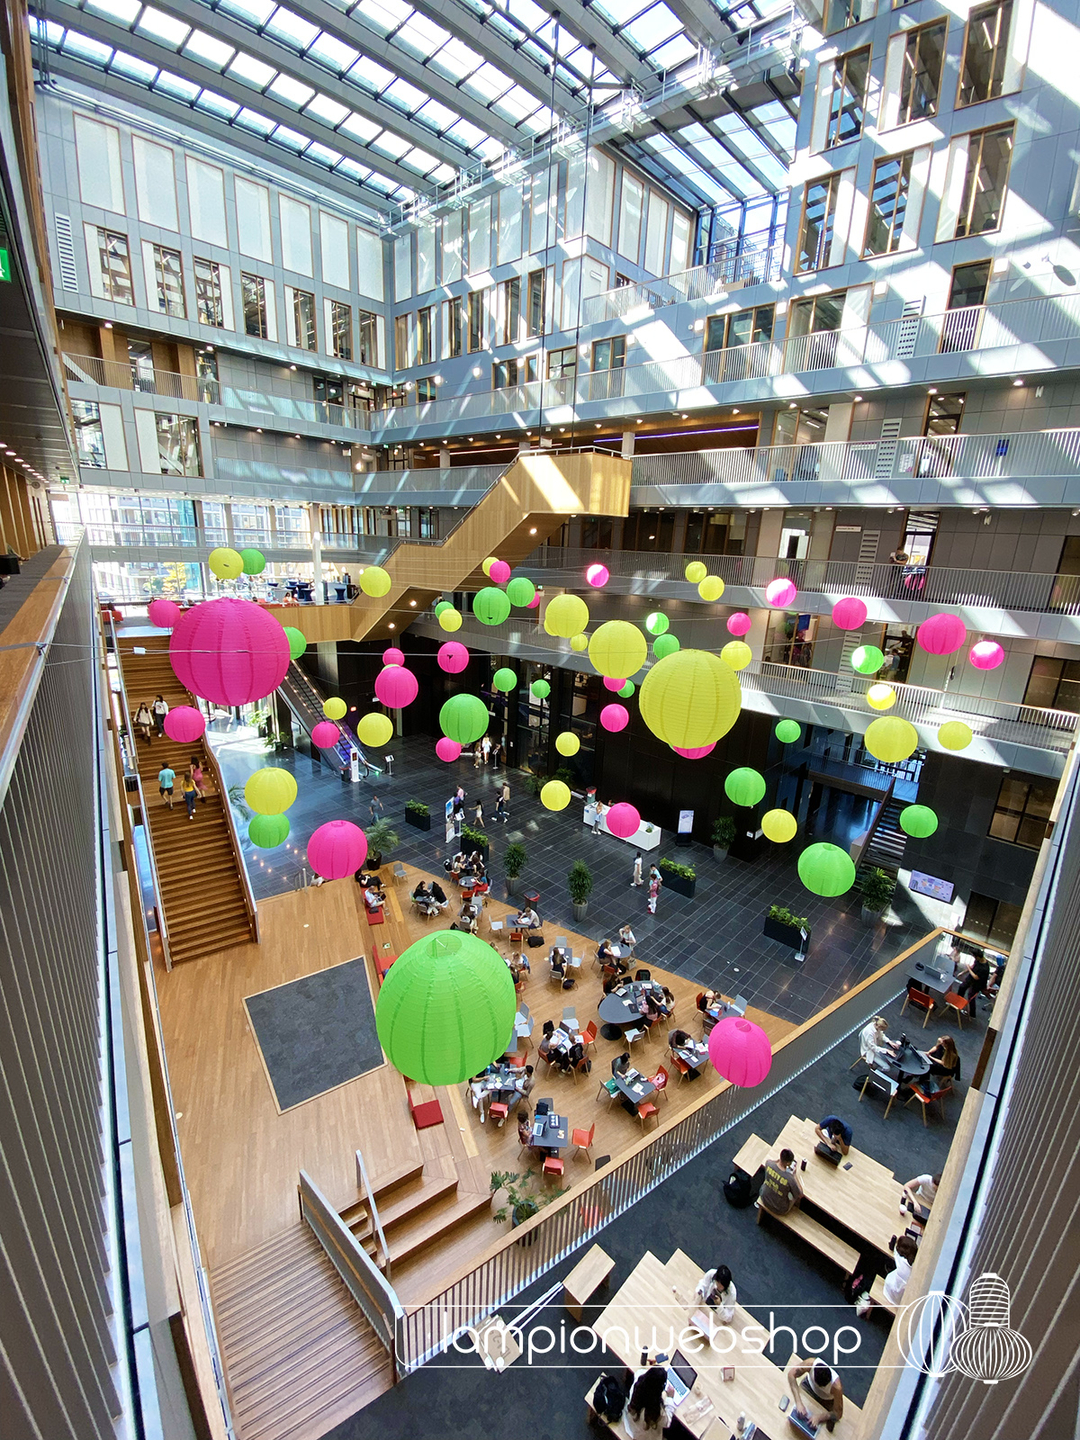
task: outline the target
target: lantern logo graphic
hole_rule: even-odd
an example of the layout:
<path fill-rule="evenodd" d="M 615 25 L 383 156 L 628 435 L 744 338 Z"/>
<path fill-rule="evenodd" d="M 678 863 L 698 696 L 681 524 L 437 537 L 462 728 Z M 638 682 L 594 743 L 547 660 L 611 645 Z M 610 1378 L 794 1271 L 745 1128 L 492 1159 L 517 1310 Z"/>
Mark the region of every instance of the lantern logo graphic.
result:
<path fill-rule="evenodd" d="M 957 1372 L 988 1385 L 1019 1376 L 1032 1362 L 1032 1349 L 1026 1338 L 1011 1327 L 1011 1293 L 1008 1283 L 994 1272 L 984 1272 L 970 1284 L 967 1305 L 942 1291 L 932 1291 L 903 1307 L 898 1318 L 898 1344 L 906 1362 L 934 1380 Z"/>

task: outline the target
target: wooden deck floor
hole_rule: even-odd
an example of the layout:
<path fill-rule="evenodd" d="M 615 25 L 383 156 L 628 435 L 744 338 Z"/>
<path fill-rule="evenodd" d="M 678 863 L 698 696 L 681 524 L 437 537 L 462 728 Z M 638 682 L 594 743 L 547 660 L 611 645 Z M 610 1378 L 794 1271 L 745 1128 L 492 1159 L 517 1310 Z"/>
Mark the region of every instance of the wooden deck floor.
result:
<path fill-rule="evenodd" d="M 243 997 L 364 954 L 375 995 L 374 948 L 402 951 L 428 929 L 445 927 L 451 920 L 425 921 L 414 914 L 408 894 L 425 872 L 406 866 L 408 880 L 391 889 L 385 926 L 368 927 L 357 886 L 350 879 L 283 895 L 259 904 L 262 944 L 239 946 L 157 974 L 162 1022 L 182 1150 L 205 1265 L 212 1271 L 286 1229 L 297 1219 L 297 1172 L 305 1169 L 332 1203 L 342 1209 L 357 1199 L 354 1154 L 360 1148 L 372 1181 L 414 1159 L 424 1159 L 427 1174 L 458 1175 L 461 1194 L 488 1192 L 491 1170 L 520 1168 L 516 1126 L 482 1125 L 464 1097 L 464 1085 L 438 1092 L 446 1123 L 417 1133 L 411 1123 L 403 1079 L 389 1064 L 289 1111 L 278 1113 L 243 1004 Z M 641 1123 L 596 1093 L 621 1045 L 598 1038 L 592 1075 L 580 1079 L 539 1073 L 532 1099 L 549 1095 L 576 1128 L 597 1127 L 593 1156 L 618 1154 L 641 1139 Z M 498 1238 L 503 1229 L 484 1212 L 394 1273 L 394 1283 L 405 1303 L 416 1302 Z M 585 961 L 576 991 L 567 994 L 547 981 L 546 950 L 529 952 L 538 961 L 523 996 L 535 1019 L 534 1041 L 539 1039 L 544 1018 L 559 1018 L 565 1003 L 573 1003 L 582 1025 L 595 1016 L 602 995 L 599 974 L 591 962 L 596 943 L 562 928 Z M 694 983 L 665 973 L 650 963 L 647 952 L 639 957 L 676 995 L 675 1022 L 700 1035 Z M 661 1107 L 666 1120 L 720 1084 L 710 1067 L 701 1081 L 679 1084 L 674 1074 Z M 665 1059 L 666 1022 L 661 1037 L 636 1048 L 635 1064 L 652 1074 Z M 747 1012 L 776 1042 L 793 1028 L 787 1021 L 752 1010 Z M 567 1160 L 566 1183 L 593 1173 L 583 1154 Z M 489 921 L 513 912 L 507 905 L 491 901 L 480 931 L 486 938 Z M 549 944 L 557 931 L 544 927 Z"/>

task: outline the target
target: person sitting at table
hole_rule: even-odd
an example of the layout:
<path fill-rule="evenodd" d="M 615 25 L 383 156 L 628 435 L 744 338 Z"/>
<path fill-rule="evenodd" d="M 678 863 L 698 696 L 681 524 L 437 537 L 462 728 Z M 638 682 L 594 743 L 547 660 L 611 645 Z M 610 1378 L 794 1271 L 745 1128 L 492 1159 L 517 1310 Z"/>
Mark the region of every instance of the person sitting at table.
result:
<path fill-rule="evenodd" d="M 597 957 L 603 965 L 608 965 L 621 958 L 614 948 L 610 939 L 605 937 L 600 942 L 597 949 Z"/>
<path fill-rule="evenodd" d="M 482 904 L 474 898 L 463 901 L 459 911 L 459 919 L 475 921 L 479 919 L 482 913 Z"/>
<path fill-rule="evenodd" d="M 805 1419 L 824 1425 L 831 1432 L 843 1415 L 843 1388 L 838 1373 L 822 1359 L 814 1358 L 804 1361 L 795 1355 L 787 1371 L 787 1380 L 797 1413 Z"/>
<path fill-rule="evenodd" d="M 625 1074 L 629 1067 L 631 1058 L 629 1052 L 627 1051 L 613 1058 L 611 1062 L 611 1071 L 613 1076 L 620 1076 Z"/>
<path fill-rule="evenodd" d="M 547 1020 L 543 1022 L 541 1041 L 538 1048 L 539 1056 L 545 1060 L 549 1065 L 552 1063 L 551 1054 L 555 1030 L 555 1025 L 553 1021 Z"/>
<path fill-rule="evenodd" d="M 437 881 L 432 881 L 430 888 L 433 900 L 440 910 L 447 910 L 449 903 L 445 891 Z"/>
<path fill-rule="evenodd" d="M 438 913 L 439 907 L 435 901 L 431 886 L 426 882 L 421 881 L 412 893 L 412 899 L 422 914 L 429 917 Z"/>
<path fill-rule="evenodd" d="M 567 962 L 567 952 L 561 948 L 553 947 L 549 954 L 550 974 L 561 979 L 565 979 Z"/>
<path fill-rule="evenodd" d="M 623 954 L 628 955 L 632 952 L 637 942 L 633 932 L 629 924 L 624 924 L 619 931 L 619 944 Z"/>
<path fill-rule="evenodd" d="M 528 1105 L 523 1105 L 518 1117 L 518 1137 L 519 1145 L 523 1147 L 532 1147 L 531 1119 Z"/>
<path fill-rule="evenodd" d="M 918 1243 L 910 1236 L 905 1234 L 896 1239 L 893 1249 L 896 1267 L 884 1277 L 883 1287 L 886 1300 L 894 1307 L 902 1304 L 907 1283 L 911 1274 L 912 1265 L 918 1253 Z"/>
<path fill-rule="evenodd" d="M 690 1047 L 692 1043 L 692 1037 L 684 1030 L 678 1028 L 668 1032 L 668 1048 L 673 1053 L 677 1050 Z"/>
<path fill-rule="evenodd" d="M 877 1015 L 861 1031 L 859 1040 L 861 1057 L 872 1067 L 879 1065 L 886 1066 L 897 1057 L 901 1048 L 900 1044 L 886 1038 L 888 1023 L 884 1017 Z"/>
<path fill-rule="evenodd" d="M 766 1162 L 764 1177 L 759 1197 L 760 1204 L 773 1213 L 779 1215 L 787 1214 L 799 1203 L 804 1193 L 798 1174 L 795 1155 L 789 1148 L 783 1148 L 777 1160 L 770 1159 Z"/>
<path fill-rule="evenodd" d="M 919 1220 L 924 1221 L 928 1218 L 942 1177 L 940 1172 L 933 1175 L 925 1174 L 914 1177 L 904 1185 L 900 1208 L 902 1214 L 907 1210 Z"/>
<path fill-rule="evenodd" d="M 541 924 L 540 918 L 534 908 L 527 904 L 523 909 L 515 918 L 515 925 L 523 929 L 533 929 L 540 928 Z"/>
<path fill-rule="evenodd" d="M 469 1080 L 469 1097 L 473 1106 L 479 1113 L 481 1123 L 486 1123 L 487 1109 L 493 1097 L 491 1089 L 484 1083 L 487 1076 L 493 1072 L 494 1067 L 490 1065 Z"/>
<path fill-rule="evenodd" d="M 514 952 L 507 962 L 516 986 L 523 984 L 526 976 L 531 974 L 531 967 L 526 956 L 520 952 Z"/>
<path fill-rule="evenodd" d="M 369 913 L 373 913 L 377 911 L 382 907 L 384 896 L 373 885 L 368 885 L 363 891 L 363 898 L 365 906 Z"/>
<path fill-rule="evenodd" d="M 840 1154 L 846 1156 L 849 1152 L 853 1136 L 852 1127 L 837 1116 L 831 1114 L 824 1117 L 815 1128 L 815 1135 L 819 1143 Z"/>
<path fill-rule="evenodd" d="M 695 1296 L 700 1299 L 709 1307 L 720 1311 L 719 1318 L 722 1324 L 730 1324 L 734 1317 L 734 1308 L 737 1302 L 737 1293 L 729 1267 L 720 1265 L 713 1269 L 706 1271 L 696 1288 Z"/>
<path fill-rule="evenodd" d="M 674 1416 L 674 1390 L 669 1383 L 666 1366 L 654 1363 L 636 1371 L 622 1418 L 623 1427 L 631 1440 L 660 1440 Z"/>
<path fill-rule="evenodd" d="M 466 858 L 463 852 L 459 851 L 449 860 L 445 864 L 445 868 L 447 872 L 452 878 L 457 879 L 460 875 L 465 866 Z"/>
<path fill-rule="evenodd" d="M 612 994 L 624 984 L 624 977 L 618 974 L 612 973 L 605 976 L 602 986 L 603 994 L 606 996 Z"/>
<path fill-rule="evenodd" d="M 654 1021 L 670 1015 L 671 1009 L 662 990 L 648 990 L 645 995 L 646 1014 Z"/>
<path fill-rule="evenodd" d="M 930 1074 L 957 1082 L 961 1079 L 961 1061 L 953 1038 L 949 1035 L 940 1035 L 933 1047 L 925 1053 L 930 1063 Z"/>

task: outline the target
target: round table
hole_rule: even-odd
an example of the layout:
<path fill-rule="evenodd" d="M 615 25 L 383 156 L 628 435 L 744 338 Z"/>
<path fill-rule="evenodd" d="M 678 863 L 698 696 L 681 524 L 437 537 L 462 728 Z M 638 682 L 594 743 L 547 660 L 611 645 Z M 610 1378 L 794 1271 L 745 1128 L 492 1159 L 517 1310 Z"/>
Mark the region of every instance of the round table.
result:
<path fill-rule="evenodd" d="M 924 1053 L 918 1050 L 909 1041 L 892 1060 L 892 1064 L 899 1074 L 902 1083 L 925 1075 L 930 1069 L 931 1063 Z"/>
<path fill-rule="evenodd" d="M 642 1022 L 643 1017 L 631 995 L 621 996 L 613 993 L 604 997 L 598 1008 L 598 1017 L 603 1022 L 602 1035 L 609 1040 L 619 1040 L 626 1029 Z"/>

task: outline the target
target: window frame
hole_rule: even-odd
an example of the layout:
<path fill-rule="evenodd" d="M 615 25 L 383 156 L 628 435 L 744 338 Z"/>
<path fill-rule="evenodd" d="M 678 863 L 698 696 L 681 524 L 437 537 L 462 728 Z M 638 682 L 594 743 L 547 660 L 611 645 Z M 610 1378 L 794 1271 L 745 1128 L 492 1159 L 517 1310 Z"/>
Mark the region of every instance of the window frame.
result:
<path fill-rule="evenodd" d="M 832 63 L 832 78 L 830 88 L 824 150 L 832 150 L 861 137 L 866 126 L 871 75 L 872 47 L 862 46 L 837 57 Z M 833 138 L 832 133 L 835 123 L 838 133 L 843 119 L 849 108 L 843 97 L 848 91 L 848 72 L 850 64 L 860 57 L 865 57 L 865 71 L 861 97 L 859 101 L 859 118 L 854 133 L 844 135 L 837 133 Z M 837 93 L 842 99 L 840 105 L 836 108 Z"/>
<path fill-rule="evenodd" d="M 948 38 L 948 17 L 940 17 L 905 32 L 905 42 L 901 65 L 900 87 L 897 96 L 897 126 L 911 124 L 923 119 L 934 119 L 940 114 L 945 61 Z M 909 73 L 908 53 L 914 39 L 917 59 L 921 48 L 922 37 L 937 27 L 942 27 L 942 37 L 936 81 L 933 109 L 924 114 L 911 116 L 910 96 L 906 117 L 903 104 L 905 80 Z M 910 67 L 912 91 L 918 74 L 917 63 Z"/>
<path fill-rule="evenodd" d="M 330 298 L 330 352 L 337 358 L 351 362 L 353 355 L 352 306 L 344 302 Z M 344 344 L 339 342 L 344 333 Z M 344 315 L 344 325 L 342 325 L 342 311 Z"/>
<path fill-rule="evenodd" d="M 216 329 L 224 329 L 224 301 L 220 263 L 201 256 L 193 256 L 193 267 L 195 282 L 196 321 Z M 206 314 L 213 313 L 220 317 L 216 320 L 204 318 L 204 306 Z M 200 275 L 200 266 L 204 266 L 210 272 L 207 276 Z"/>
<path fill-rule="evenodd" d="M 263 277 L 253 273 L 241 271 L 241 304 L 246 335 L 264 340 L 269 338 L 269 320 L 266 295 L 266 281 Z M 249 288 L 252 284 L 256 289 L 256 304 L 258 308 L 260 329 L 252 329 L 249 319 Z"/>
<path fill-rule="evenodd" d="M 295 339 L 295 348 L 310 352 L 318 351 L 318 327 L 314 292 L 310 292 L 297 287 L 290 287 L 292 294 L 293 328 Z M 303 301 L 310 302 L 310 343 L 303 343 L 302 324 Z"/>
<path fill-rule="evenodd" d="M 867 215 L 862 248 L 860 254 L 862 259 L 878 258 L 895 254 L 900 250 L 911 197 L 911 179 L 914 162 L 915 150 L 909 150 L 875 159 L 871 174 L 871 179 L 867 195 Z M 896 223 L 898 190 L 894 190 L 894 207 L 889 226 L 889 245 L 886 249 L 873 250 L 869 249 L 871 228 L 875 220 L 875 191 L 879 168 L 900 162 L 899 176 L 905 178 L 903 193 L 903 207 L 898 227 Z"/>
<path fill-rule="evenodd" d="M 449 358 L 460 358 L 464 353 L 464 305 L 462 296 L 455 296 L 448 301 L 447 330 L 447 345 Z"/>
<path fill-rule="evenodd" d="M 568 379 L 575 379 L 578 371 L 578 354 L 576 346 L 568 346 L 547 351 L 547 380 Z M 571 356 L 572 360 L 565 360 L 566 356 Z M 558 374 L 554 373 L 558 366 Z"/>
<path fill-rule="evenodd" d="M 428 364 L 433 362 L 435 347 L 435 306 L 420 307 L 416 313 L 416 364 Z"/>
<path fill-rule="evenodd" d="M 958 110 L 999 98 L 1005 93 L 1004 85 L 1009 56 L 1009 46 L 1017 9 L 1015 0 L 985 0 L 982 4 L 973 7 L 966 20 L 963 43 L 961 50 L 956 96 L 954 109 Z M 991 53 L 991 72 L 989 93 L 964 99 L 965 83 L 965 74 L 971 37 L 976 33 L 980 14 L 997 10 L 998 16 L 1007 11 L 1009 16 L 1002 35 L 999 31 Z M 1000 72 L 995 83 L 995 73 L 1000 58 Z"/>
<path fill-rule="evenodd" d="M 526 318 L 526 329 L 528 338 L 543 336 L 546 332 L 546 308 L 547 286 L 546 269 L 542 267 L 528 273 Z"/>
<path fill-rule="evenodd" d="M 151 250 L 154 267 L 154 286 L 158 301 L 158 311 L 171 318 L 187 318 L 186 297 L 183 269 L 182 251 L 151 241 Z M 178 283 L 180 307 L 178 311 L 160 303 L 166 294 L 163 279 L 167 274 L 162 263 L 163 256 L 173 257 L 177 263 L 175 277 Z"/>
<path fill-rule="evenodd" d="M 485 350 L 485 290 L 477 289 L 468 291 L 466 338 L 467 353 L 472 354 Z"/>
<path fill-rule="evenodd" d="M 963 184 L 954 233 L 949 239 L 957 240 L 995 233 L 1001 229 L 1008 194 L 1015 135 L 1015 121 L 1009 121 L 966 133 L 968 143 Z M 968 221 L 976 204 L 987 192 L 978 188 L 978 172 L 982 167 L 983 148 L 987 136 L 1000 133 L 1009 135 L 1008 156 L 1002 177 L 995 224 L 974 231 L 965 224 L 965 229 L 960 229 L 967 211 Z M 973 172 L 973 145 L 978 142 L 978 165 Z"/>
<path fill-rule="evenodd" d="M 835 220 L 838 206 L 841 178 L 845 171 L 838 170 L 804 182 L 793 270 L 795 274 L 813 273 L 830 267 L 829 253 L 832 249 Z M 802 263 L 805 247 L 807 216 L 811 190 L 820 185 L 828 191 L 825 213 L 815 250 L 819 262 L 806 265 Z"/>
<path fill-rule="evenodd" d="M 116 304 L 135 305 L 130 242 L 127 234 L 99 224 L 96 228 L 98 240 L 98 263 L 104 298 Z M 126 275 L 127 298 L 115 293 L 114 276 L 118 273 Z M 114 258 L 124 260 L 124 271 L 116 272 L 106 261 Z M 123 254 L 114 253 L 109 247 L 115 242 L 122 242 Z"/>
<path fill-rule="evenodd" d="M 1049 823 L 1057 786 L 1050 781 L 1042 782 L 1039 777 L 1025 780 L 1012 773 L 1002 775 L 987 833 L 988 838 L 1027 849 L 1037 851 L 1040 847 Z M 1002 793 L 1006 786 L 1020 784 L 1026 788 L 1023 803 L 1019 810 L 1001 806 Z M 1043 782 L 1049 788 L 1049 798 L 1045 802 L 1047 810 L 1046 816 L 1030 812 L 1029 808 L 1033 791 Z M 1016 818 L 1016 829 L 1012 838 L 995 832 L 994 826 L 1000 816 Z M 1023 831 L 1025 821 L 1038 821 L 1041 833 L 1035 843 L 1018 838 Z"/>
<path fill-rule="evenodd" d="M 521 327 L 521 276 L 513 276 L 501 283 L 502 295 L 502 344 L 509 345 L 519 343 Z"/>
<path fill-rule="evenodd" d="M 590 356 L 590 372 L 618 370 L 625 368 L 626 358 L 626 335 L 620 335 L 598 340 L 593 342 Z M 602 365 L 598 365 L 598 352 L 603 345 L 610 347 L 608 357 L 609 363 Z"/>
<path fill-rule="evenodd" d="M 358 326 L 358 363 L 378 368 L 379 363 L 379 351 L 378 314 L 364 310 L 357 310 Z M 365 337 L 370 339 L 370 347 L 365 342 Z"/>

